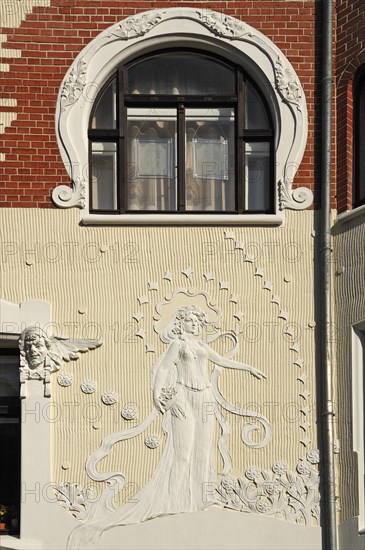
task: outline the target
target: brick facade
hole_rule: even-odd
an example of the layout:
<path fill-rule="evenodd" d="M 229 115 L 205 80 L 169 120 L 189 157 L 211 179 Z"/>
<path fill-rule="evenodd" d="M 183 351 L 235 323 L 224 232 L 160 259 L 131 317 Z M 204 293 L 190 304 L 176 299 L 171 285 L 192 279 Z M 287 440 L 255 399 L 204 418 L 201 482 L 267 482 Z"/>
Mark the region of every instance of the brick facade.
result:
<path fill-rule="evenodd" d="M 29 322 L 29 314 L 19 315 L 24 303 L 32 309 L 32 324 L 55 327 L 55 335 L 91 338 L 88 329 L 97 327 L 104 342 L 80 369 L 65 371 L 75 383 L 64 386 L 53 377 L 52 398 L 65 411 L 70 403 L 88 405 L 89 394 L 80 388 L 83 381 L 98 381 L 97 404 L 107 392 L 120 395 L 120 405 L 135 402 L 141 412 L 149 411 L 153 400 L 148 373 L 166 342 L 159 333 L 157 312 L 165 305 L 172 309 L 197 301 L 216 313 L 222 311 L 222 337 L 232 333 L 245 363 L 262 368 L 268 383 L 252 388 L 231 377 L 224 381 L 234 403 L 257 403 L 273 424 L 272 446 L 260 454 L 256 445 L 242 449 L 238 423 L 233 429 L 232 447 L 239 476 L 252 464 L 274 485 L 269 469 L 273 463 L 289 473 L 288 505 L 295 513 L 296 525 L 284 526 L 285 512 L 273 510 L 280 521 L 276 537 L 271 523 L 255 529 L 246 512 L 242 524 L 233 517 L 232 541 L 245 548 L 253 547 L 272 548 L 272 541 L 279 540 L 284 549 L 326 547 L 326 494 L 331 490 L 325 453 L 333 454 L 320 432 L 332 422 L 322 377 L 325 365 L 320 349 L 324 339 L 323 328 L 328 321 L 333 381 L 334 438 L 342 450 L 335 460 L 340 548 L 360 549 L 365 531 L 365 504 L 362 477 L 365 470 L 362 413 L 365 398 L 356 390 L 364 387 L 363 350 L 354 352 L 355 335 L 359 350 L 365 330 L 365 242 L 364 206 L 337 218 L 332 225 L 331 282 L 330 298 L 333 315 L 324 319 L 320 297 L 329 290 L 322 274 L 329 255 L 318 227 L 321 185 L 322 113 L 322 13 L 324 0 L 139 1 L 135 0 L 4 0 L 0 13 L 5 15 L 0 35 L 0 235 L 3 235 L 0 308 L 3 329 L 0 333 L 12 343 Z M 58 145 L 55 126 L 57 99 L 62 81 L 78 54 L 101 32 L 129 16 L 150 10 L 178 7 L 215 11 L 235 17 L 265 34 L 281 51 L 294 68 L 304 89 L 308 112 L 308 138 L 303 159 L 293 181 L 293 188 L 307 187 L 314 192 L 313 211 L 285 211 L 285 223 L 255 221 L 238 224 L 235 213 L 228 230 L 218 221 L 198 223 L 155 223 L 157 211 L 130 223 L 124 215 L 93 213 L 73 210 L 58 210 L 52 202 L 52 192 L 58 185 L 71 185 Z M 353 209 L 353 81 L 360 66 L 365 65 L 365 0 L 333 0 L 333 117 L 331 206 L 340 213 Z M 59 423 L 41 422 L 43 453 L 35 445 L 31 423 L 22 426 L 22 485 L 33 488 L 43 478 L 45 486 L 56 483 L 76 482 L 82 488 L 94 479 L 85 468 L 88 458 L 114 429 L 107 413 L 89 427 L 78 412 L 74 424 L 63 418 Z M 66 548 L 66 539 L 75 527 L 72 517 L 42 498 L 37 514 L 30 499 L 21 500 L 21 548 L 29 547 L 30 541 L 40 541 L 40 547 Z M 296 130 L 306 126 L 291 114 L 304 112 L 303 103 L 289 100 L 281 89 L 297 92 L 296 82 L 288 77 L 281 87 L 278 78 L 274 101 L 286 108 L 282 134 L 288 133 L 287 119 Z M 59 117 L 61 129 L 73 127 L 63 142 L 77 153 L 73 161 L 83 168 L 87 161 L 86 136 L 80 132 L 79 117 Z M 131 446 L 128 468 L 135 486 L 144 488 L 158 461 Z M 88 77 L 92 86 L 101 83 L 107 70 L 104 38 L 100 48 L 88 53 Z M 259 66 L 262 86 L 278 77 L 276 55 L 263 51 Z M 205 530 L 186 519 L 192 543 L 185 548 L 226 548 L 230 540 L 198 546 L 192 538 Z M 85 93 L 75 108 L 75 95 L 83 89 L 83 79 L 74 96 L 72 84 L 64 114 L 85 113 Z M 259 489 L 257 510 L 265 521 L 271 496 L 279 493 L 269 487 L 266 496 Z M 314 520 L 322 508 L 318 526 L 298 514 L 304 501 Z M 122 523 L 115 524 L 114 544 L 103 548 L 120 548 Z M 169 21 L 165 44 L 175 32 L 174 22 L 184 20 L 180 13 Z M 48 398 L 36 379 L 31 379 L 39 400 Z M 193 27 L 191 43 L 200 44 L 201 26 Z M 283 139 L 279 151 L 294 151 L 294 143 Z M 157 26 L 149 44 L 159 44 L 160 36 Z M 298 405 L 297 416 L 290 418 L 286 408 Z M 72 204 L 59 206 L 82 206 L 82 191 Z M 309 482 L 304 490 L 298 486 L 299 474 Z M 83 191 L 84 173 L 73 177 Z M 220 32 L 211 24 L 207 41 Z M 322 457 L 315 474 L 317 445 Z M 301 503 L 296 510 L 295 493 L 300 490 Z M 34 522 L 34 516 L 47 518 L 46 524 Z M 42 320 L 42 305 L 47 304 L 47 317 Z M 85 137 L 78 150 L 78 135 Z M 144 541 L 132 547 L 147 548 Z"/>
<path fill-rule="evenodd" d="M 250 1 L 195 2 L 173 1 L 157 2 L 118 0 L 51 0 L 50 5 L 34 7 L 32 12 L 27 14 L 19 28 L 4 28 L 0 31 L 8 37 L 3 49 L 21 50 L 21 57 L 7 59 L 10 71 L 2 74 L 0 97 L 6 100 L 16 100 L 16 106 L 10 109 L 16 114 L 16 118 L 0 137 L 2 149 L 7 162 L 0 162 L 2 189 L 0 197 L 0 207 L 29 207 L 52 208 L 51 191 L 57 184 L 70 182 L 61 160 L 56 140 L 54 122 L 55 106 L 60 84 L 73 59 L 100 32 L 114 23 L 130 15 L 155 8 L 174 7 L 191 7 L 221 11 L 244 21 L 261 31 L 279 47 L 293 65 L 303 85 L 307 100 L 309 123 L 309 136 L 305 155 L 293 185 L 313 188 L 320 180 L 317 168 L 320 127 L 320 110 L 318 106 L 320 87 L 319 75 L 320 69 L 321 6 L 313 1 L 302 2 L 278 1 L 254 2 Z M 10 107 L 0 107 L 4 111 Z"/>
<path fill-rule="evenodd" d="M 337 129 L 336 127 L 338 150 L 337 168 L 338 186 L 338 208 L 340 212 L 352 208 L 352 179 L 353 173 L 352 169 L 353 157 L 353 112 L 352 108 L 353 102 L 353 82 L 356 72 L 361 65 L 365 63 L 365 29 L 364 25 L 365 15 L 365 3 L 361 0 L 342 0 L 337 3 L 336 81 L 337 97 Z"/>

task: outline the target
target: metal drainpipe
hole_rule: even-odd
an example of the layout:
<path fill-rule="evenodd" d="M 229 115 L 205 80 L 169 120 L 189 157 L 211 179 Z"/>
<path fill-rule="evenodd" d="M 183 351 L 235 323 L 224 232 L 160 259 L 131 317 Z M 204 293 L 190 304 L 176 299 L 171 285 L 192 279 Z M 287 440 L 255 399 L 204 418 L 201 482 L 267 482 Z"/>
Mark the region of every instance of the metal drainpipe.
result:
<path fill-rule="evenodd" d="M 326 550 L 337 550 L 337 530 L 335 496 L 334 435 L 333 381 L 332 376 L 331 351 L 331 336 L 330 332 L 331 322 L 331 211 L 331 163 L 332 133 L 332 40 L 333 0 L 323 0 L 323 23 L 322 94 L 322 142 L 321 175 L 322 184 L 321 195 L 320 263 L 320 290 L 322 298 L 321 341 L 321 368 L 323 369 L 322 390 L 323 460 L 324 472 L 324 499 L 325 511 L 324 521 L 325 537 L 324 542 Z"/>

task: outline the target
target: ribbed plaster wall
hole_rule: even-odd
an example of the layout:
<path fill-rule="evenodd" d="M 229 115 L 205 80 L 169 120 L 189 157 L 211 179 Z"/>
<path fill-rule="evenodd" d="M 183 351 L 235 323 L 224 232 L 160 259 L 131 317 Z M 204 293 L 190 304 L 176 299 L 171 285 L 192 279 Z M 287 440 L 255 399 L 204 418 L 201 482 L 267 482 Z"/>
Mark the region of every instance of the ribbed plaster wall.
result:
<path fill-rule="evenodd" d="M 125 403 L 136 403 L 140 412 L 132 424 L 143 420 L 152 408 L 150 372 L 155 360 L 166 348 L 153 329 L 155 304 L 171 297 L 175 288 L 206 292 L 221 311 L 220 327 L 225 330 L 240 328 L 238 354 L 233 358 L 262 370 L 267 375 L 267 380 L 258 380 L 246 372 L 227 370 L 221 375 L 220 387 L 225 397 L 233 403 L 262 413 L 272 422 L 273 438 L 264 449 L 250 449 L 239 439 L 243 420 L 226 413 L 231 429 L 229 445 L 233 460 L 233 475 L 242 475 L 249 465 L 269 470 L 277 460 L 285 460 L 292 471 L 307 451 L 317 446 L 315 361 L 314 352 L 315 312 L 313 263 L 314 249 L 314 212 L 286 213 L 285 225 L 278 227 L 200 227 L 79 227 L 77 211 L 3 209 L 1 233 L 1 297 L 16 304 L 29 299 L 47 300 L 52 306 L 53 334 L 76 338 L 103 338 L 103 346 L 82 356 L 78 360 L 63 364 L 62 371 L 73 373 L 73 384 L 66 388 L 57 384 L 57 374 L 52 375 L 52 400 L 56 417 L 52 427 L 52 469 L 54 482 L 77 482 L 84 487 L 90 482 L 85 473 L 85 460 L 97 448 L 104 436 L 132 425 L 119 415 Z M 164 436 L 158 419 L 147 432 L 160 435 L 161 443 L 158 449 L 150 450 L 144 444 L 144 434 L 128 442 L 116 445 L 100 467 L 103 471 L 123 471 L 132 487 L 141 488 L 154 471 L 164 446 Z M 101 402 L 101 393 L 113 389 L 118 395 L 118 403 L 108 407 Z M 95 394 L 87 395 L 80 391 L 80 382 L 91 379 L 97 382 Z M 180 299 L 183 304 L 204 305 L 203 297 Z M 174 300 L 163 315 L 163 325 L 178 304 Z M 228 349 L 227 340 L 215 346 L 222 353 Z M 132 316 L 140 311 L 144 317 L 138 323 Z M 141 306 L 137 298 L 144 296 L 149 300 Z M 244 314 L 241 320 L 233 316 L 240 311 Z M 144 329 L 143 337 L 135 335 L 140 329 Z M 153 346 L 155 351 L 146 351 L 146 345 Z"/>
<path fill-rule="evenodd" d="M 351 341 L 352 333 L 351 326 L 365 319 L 365 225 L 362 217 L 334 227 L 335 258 L 337 270 L 335 276 L 336 316 L 335 320 L 336 332 L 338 376 L 338 409 L 337 418 L 338 432 L 341 444 L 340 459 L 341 468 L 340 473 L 341 522 L 359 514 L 358 501 L 358 488 L 357 459 L 353 452 L 352 433 L 353 428 L 351 387 L 352 379 Z"/>

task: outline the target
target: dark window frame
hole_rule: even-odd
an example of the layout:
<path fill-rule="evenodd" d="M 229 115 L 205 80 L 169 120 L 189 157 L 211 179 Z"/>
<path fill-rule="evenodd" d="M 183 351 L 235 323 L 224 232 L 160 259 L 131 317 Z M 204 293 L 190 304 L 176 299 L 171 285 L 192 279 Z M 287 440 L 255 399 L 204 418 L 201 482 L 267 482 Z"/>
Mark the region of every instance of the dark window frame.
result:
<path fill-rule="evenodd" d="M 353 173 L 352 197 L 353 209 L 364 204 L 365 204 L 365 64 L 358 71 L 355 77 L 353 87 L 353 115 L 354 119 L 353 130 L 353 164 L 354 168 Z"/>
<path fill-rule="evenodd" d="M 92 144 L 104 142 L 115 143 L 117 154 L 117 209 L 102 209 L 92 208 L 93 201 L 92 170 L 89 170 L 90 213 L 111 215 L 132 214 L 202 215 L 218 214 L 223 216 L 229 214 L 275 214 L 275 187 L 274 183 L 275 167 L 275 131 L 271 114 L 267 102 L 260 89 L 239 65 L 231 63 L 226 59 L 203 50 L 188 48 L 170 48 L 151 52 L 119 66 L 101 89 L 94 103 L 89 120 L 88 138 L 89 142 L 89 167 L 92 167 Z M 235 210 L 189 210 L 185 208 L 185 165 L 184 161 L 185 149 L 185 142 L 182 138 L 186 109 L 205 106 L 224 108 L 228 107 L 234 109 L 235 119 L 235 166 Z M 127 186 L 125 181 L 128 168 L 127 163 L 127 108 L 147 107 L 152 106 L 176 108 L 176 115 L 178 139 L 177 154 L 177 210 L 127 210 Z M 234 96 L 211 96 L 137 95 L 123 93 L 127 86 L 127 71 L 129 67 L 149 57 L 171 52 L 194 53 L 204 55 L 227 66 L 235 71 L 236 89 Z M 245 208 L 244 197 L 246 193 L 245 184 L 245 156 L 244 151 L 245 143 L 262 142 L 269 143 L 269 209 L 256 210 Z M 91 127 L 99 99 L 114 79 L 116 79 L 117 110 L 116 115 L 117 125 L 116 129 L 97 129 Z M 245 127 L 245 83 L 249 81 L 260 97 L 269 123 L 269 129 L 250 130 Z"/>
<path fill-rule="evenodd" d="M 21 411 L 20 388 L 19 395 L 11 397 L 0 397 L 0 416 L 4 418 L 17 418 L 19 423 L 7 425 L 17 425 L 15 437 L 16 443 L 16 451 L 18 455 L 18 463 L 16 467 L 12 461 L 9 466 L 16 469 L 13 472 L 13 477 L 17 477 L 18 481 L 17 488 L 12 485 L 11 492 L 13 496 L 10 503 L 9 497 L 4 497 L 2 493 L 0 499 L 1 503 L 9 506 L 13 504 L 18 512 L 17 519 L 17 525 L 7 524 L 7 532 L 11 535 L 19 535 L 21 518 L 21 430 L 22 426 L 21 417 Z M 20 357 L 18 345 L 15 347 L 18 341 L 4 340 L 0 342 L 1 357 L 9 356 L 17 358 L 20 366 Z M 5 460 L 7 455 L 5 451 Z"/>

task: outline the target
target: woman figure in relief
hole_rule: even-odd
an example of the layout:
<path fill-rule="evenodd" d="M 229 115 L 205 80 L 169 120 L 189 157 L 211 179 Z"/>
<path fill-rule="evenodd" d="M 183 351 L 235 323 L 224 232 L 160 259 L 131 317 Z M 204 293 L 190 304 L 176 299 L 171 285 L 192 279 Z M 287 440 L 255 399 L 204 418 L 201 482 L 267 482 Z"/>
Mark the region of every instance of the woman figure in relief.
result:
<path fill-rule="evenodd" d="M 155 406 L 160 412 L 169 414 L 164 423 L 168 435 L 171 448 L 171 464 L 169 464 L 169 494 L 168 503 L 171 513 L 197 511 L 217 502 L 217 498 L 212 493 L 211 487 L 217 482 L 217 474 L 215 462 L 216 450 L 214 445 L 215 427 L 215 417 L 217 410 L 217 401 L 214 394 L 207 366 L 208 360 L 221 367 L 246 371 L 258 378 L 265 378 L 264 374 L 252 367 L 221 356 L 200 339 L 203 331 L 208 325 L 205 313 L 196 307 L 183 307 L 176 311 L 171 322 L 161 335 L 161 339 L 170 344 L 167 352 L 155 366 L 152 379 Z"/>
<path fill-rule="evenodd" d="M 214 491 L 217 481 L 215 433 L 215 420 L 219 420 L 218 403 L 235 414 L 259 418 L 268 433 L 268 421 L 254 413 L 227 406 L 228 402 L 219 397 L 207 368 L 208 360 L 220 367 L 247 371 L 258 379 L 267 377 L 255 368 L 219 355 L 201 339 L 203 330 L 208 326 L 207 314 L 195 306 L 186 306 L 176 310 L 170 323 L 160 334 L 161 340 L 169 345 L 152 369 L 152 386 L 155 409 L 148 419 L 133 430 L 125 437 L 122 431 L 105 439 L 102 446 L 106 450 L 93 459 L 93 454 L 87 462 L 87 469 L 92 480 L 107 481 L 116 478 L 116 474 L 98 474 L 94 465 L 108 453 L 114 443 L 141 433 L 159 413 L 164 414 L 163 428 L 167 436 L 165 448 L 159 463 L 152 477 L 145 487 L 133 497 L 133 501 L 110 513 L 102 520 L 95 517 L 73 531 L 69 540 L 68 548 L 91 548 L 102 532 L 116 526 L 141 522 L 158 516 L 203 510 L 220 503 Z"/>

